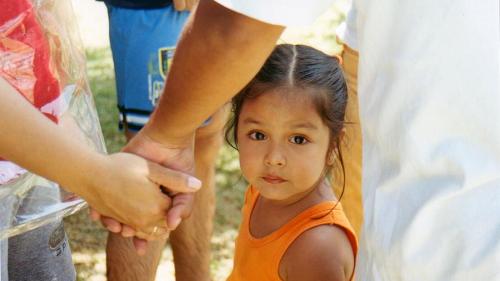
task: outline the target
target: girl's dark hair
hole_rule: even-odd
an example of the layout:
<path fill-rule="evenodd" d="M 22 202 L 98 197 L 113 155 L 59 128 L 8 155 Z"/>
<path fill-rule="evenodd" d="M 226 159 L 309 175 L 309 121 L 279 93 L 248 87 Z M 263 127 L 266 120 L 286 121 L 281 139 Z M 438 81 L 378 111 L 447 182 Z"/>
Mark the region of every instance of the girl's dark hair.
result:
<path fill-rule="evenodd" d="M 237 150 L 237 133 L 239 116 L 244 103 L 247 99 L 253 99 L 270 90 L 281 88 L 296 88 L 303 89 L 311 98 L 319 115 L 330 130 L 330 150 L 337 154 L 337 158 L 340 163 L 343 181 L 345 186 L 345 170 L 340 146 L 342 129 L 344 128 L 344 118 L 348 99 L 346 83 L 338 59 L 311 47 L 303 45 L 280 44 L 276 46 L 271 54 L 255 77 L 232 99 L 232 108 L 233 116 L 227 123 L 225 136 L 227 143 Z"/>

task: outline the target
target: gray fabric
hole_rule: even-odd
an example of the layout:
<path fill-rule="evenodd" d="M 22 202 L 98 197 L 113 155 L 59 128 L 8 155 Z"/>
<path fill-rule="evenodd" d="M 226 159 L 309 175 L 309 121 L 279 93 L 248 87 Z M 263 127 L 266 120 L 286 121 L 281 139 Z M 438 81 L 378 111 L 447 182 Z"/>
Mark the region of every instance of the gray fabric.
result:
<path fill-rule="evenodd" d="M 8 276 L 7 267 L 7 262 L 6 264 L 7 258 L 7 241 L 5 240 L 0 240 L 0 281 L 7 280 Z"/>
<path fill-rule="evenodd" d="M 8 240 L 8 281 L 71 281 L 76 280 L 76 275 L 74 267 L 72 263 L 71 254 L 67 237 L 64 231 L 63 223 L 59 221 L 13 237 Z"/>
<path fill-rule="evenodd" d="M 0 240 L 0 281 L 73 281 L 77 278 L 72 262 L 71 253 L 64 229 L 61 217 L 54 217 L 51 222 L 45 225 L 7 239 Z M 13 222 L 25 216 L 39 212 L 46 206 L 59 200 L 59 188 L 51 186 L 36 186 L 26 189 L 27 183 L 20 186 L 0 186 L 0 230 L 12 226 Z"/>
<path fill-rule="evenodd" d="M 5 229 L 10 226 L 13 219 L 14 215 L 17 210 L 19 203 L 16 196 L 13 191 L 8 189 L 0 187 L 0 229 Z M 0 239 L 0 281 L 8 281 L 8 267 L 7 263 L 8 259 L 8 243 L 7 239 Z"/>

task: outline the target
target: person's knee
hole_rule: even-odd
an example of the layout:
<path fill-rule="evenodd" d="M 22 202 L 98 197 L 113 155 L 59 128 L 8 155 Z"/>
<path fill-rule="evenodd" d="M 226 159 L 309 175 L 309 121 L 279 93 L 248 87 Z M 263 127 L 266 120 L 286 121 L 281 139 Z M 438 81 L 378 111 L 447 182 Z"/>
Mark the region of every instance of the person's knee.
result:
<path fill-rule="evenodd" d="M 224 106 L 211 116 L 210 124 L 200 128 L 196 131 L 195 150 L 197 161 L 207 162 L 212 162 L 214 161 L 218 151 L 222 144 L 224 139 L 223 134 L 224 127 L 226 123 L 229 112 L 229 105 Z"/>
<path fill-rule="evenodd" d="M 131 238 L 125 238 L 118 234 L 110 233 L 109 232 L 106 250 L 107 255 L 106 256 L 107 276 L 108 280 L 118 280 L 122 281 L 127 280 L 154 280 L 155 278 L 157 265 L 160 259 L 166 240 L 149 241 L 146 252 L 147 254 L 143 256 L 139 256 L 136 251 Z"/>

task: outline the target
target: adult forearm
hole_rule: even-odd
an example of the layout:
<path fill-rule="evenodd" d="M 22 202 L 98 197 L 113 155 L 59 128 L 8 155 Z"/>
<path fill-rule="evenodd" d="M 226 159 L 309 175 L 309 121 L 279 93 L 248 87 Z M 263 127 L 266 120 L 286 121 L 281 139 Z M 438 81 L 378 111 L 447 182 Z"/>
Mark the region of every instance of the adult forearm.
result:
<path fill-rule="evenodd" d="M 63 130 L 40 113 L 21 96 L 4 80 L 0 78 L 0 156 L 16 163 L 26 169 L 57 182 L 65 186 L 74 192 L 81 193 L 81 190 L 75 190 L 80 184 L 84 186 L 90 184 L 83 181 L 85 175 L 94 174 L 100 155 L 63 132 Z"/>
<path fill-rule="evenodd" d="M 177 138 L 182 138 L 190 134 L 207 118 L 248 83 L 252 77 L 256 74 L 271 51 L 284 28 L 280 26 L 266 24 L 234 12 L 210 0 L 203 0 L 199 4 L 195 12 L 186 25 L 177 48 L 172 67 L 168 75 L 164 94 L 147 127 L 150 136 L 159 141 L 166 140 L 171 142 Z"/>
<path fill-rule="evenodd" d="M 62 127 L 53 123 L 38 111 L 4 80 L 0 78 L 0 156 L 18 164 L 34 173 L 61 184 L 64 188 L 81 196 L 97 211 L 106 217 L 110 217 L 131 227 L 143 238 L 147 239 L 166 234 L 167 224 L 165 216 L 172 200 L 161 192 L 160 186 L 167 186 L 174 192 L 181 192 L 185 197 L 189 197 L 187 192 L 195 192 L 202 184 L 190 176 L 161 166 L 129 153 L 118 153 L 107 156 L 99 154 Z"/>

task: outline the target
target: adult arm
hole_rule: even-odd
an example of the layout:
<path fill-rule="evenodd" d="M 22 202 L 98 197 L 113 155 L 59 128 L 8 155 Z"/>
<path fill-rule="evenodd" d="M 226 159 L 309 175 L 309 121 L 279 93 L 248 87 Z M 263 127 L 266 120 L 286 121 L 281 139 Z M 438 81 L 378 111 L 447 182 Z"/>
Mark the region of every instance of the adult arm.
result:
<path fill-rule="evenodd" d="M 265 23 L 232 11 L 211 0 L 201 0 L 193 15 L 187 23 L 177 47 L 172 66 L 165 85 L 165 92 L 144 131 L 154 140 L 165 143 L 173 143 L 182 142 L 191 137 L 196 128 L 207 118 L 241 89 L 255 75 L 271 52 L 284 27 Z"/>
<path fill-rule="evenodd" d="M 93 207 L 101 213 L 114 218 L 135 228 L 151 233 L 151 228 L 164 221 L 164 215 L 170 204 L 170 199 L 160 191 L 159 185 L 178 187 L 178 191 L 187 192 L 195 190 L 188 188 L 188 183 L 197 183 L 191 177 L 168 169 L 131 154 L 123 153 L 108 156 L 99 154 L 88 146 L 64 131 L 62 127 L 56 125 L 38 111 L 0 76 L 0 156 L 14 162 L 32 172 L 59 183 L 68 190 L 81 196 Z"/>

